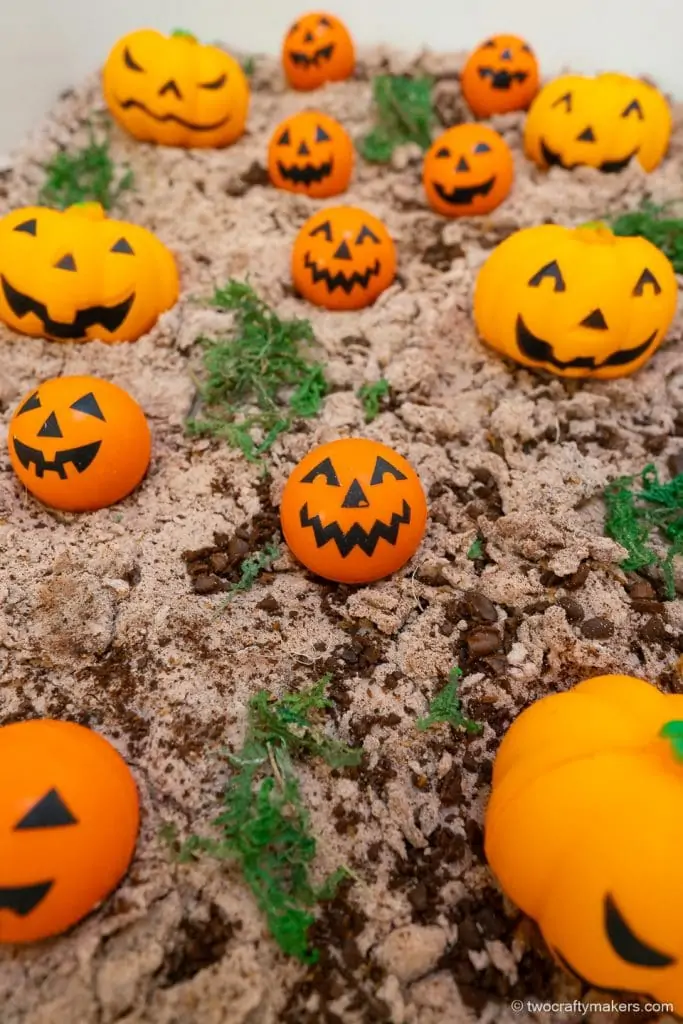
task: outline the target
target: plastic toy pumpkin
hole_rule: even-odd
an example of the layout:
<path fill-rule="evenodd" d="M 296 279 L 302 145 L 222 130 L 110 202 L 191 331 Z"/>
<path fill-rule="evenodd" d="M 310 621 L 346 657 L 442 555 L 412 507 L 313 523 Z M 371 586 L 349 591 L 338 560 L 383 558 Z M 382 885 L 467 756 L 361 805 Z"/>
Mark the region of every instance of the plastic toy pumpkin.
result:
<path fill-rule="evenodd" d="M 645 171 L 651 171 L 661 162 L 668 148 L 672 127 L 671 113 L 665 97 L 654 87 L 638 79 L 619 74 L 607 73 L 594 77 L 571 75 L 555 79 L 542 89 L 531 106 L 524 127 L 524 147 L 526 155 L 541 168 L 557 166 L 567 169 L 580 165 L 589 165 L 607 173 L 622 171 L 633 159 L 637 160 Z"/>
<path fill-rule="evenodd" d="M 492 36 L 482 43 L 471 53 L 462 69 L 460 79 L 464 98 L 476 117 L 487 118 L 494 114 L 527 109 L 539 89 L 539 70 L 535 55 L 526 41 L 514 35 L 503 35 Z"/>
<path fill-rule="evenodd" d="M 280 513 L 284 537 L 293 555 L 311 571 L 330 580 L 347 583 L 367 583 L 389 575 L 399 569 L 414 555 L 424 535 L 427 513 L 425 494 L 417 475 L 408 462 L 393 449 L 369 439 L 350 438 L 335 441 L 315 448 L 292 471 L 283 492 Z"/>
<path fill-rule="evenodd" d="M 275 187 L 317 198 L 323 198 L 343 193 L 348 187 L 354 163 L 354 153 L 353 144 L 347 132 L 337 120 L 319 111 L 305 111 L 287 118 L 278 125 L 271 137 L 268 153 L 268 170 L 271 181 Z"/>
<path fill-rule="evenodd" d="M 163 145 L 190 148 L 218 148 L 232 143 L 244 133 L 250 95 L 247 79 L 238 62 L 223 50 L 215 46 L 201 44 L 190 33 L 178 31 L 168 37 L 150 28 L 130 32 L 116 42 L 103 68 L 103 94 L 112 115 L 122 128 L 138 139 Z"/>
<path fill-rule="evenodd" d="M 144 413 L 135 400 L 120 387 L 102 379 L 86 376 L 57 377 L 44 382 L 24 396 L 11 419 L 8 432 L 8 444 L 11 463 L 22 484 L 39 500 L 50 507 L 75 512 L 99 509 L 116 503 L 135 489 L 147 472 L 151 451 L 151 435 Z"/>
<path fill-rule="evenodd" d="M 178 272 L 173 255 L 151 232 L 137 225 L 106 218 L 103 208 L 96 203 L 73 206 L 62 212 L 44 207 L 26 207 L 15 210 L 0 219 L 0 319 L 17 332 L 59 341 L 72 340 L 133 341 L 151 329 L 160 314 L 176 303 L 179 289 Z"/>
<path fill-rule="evenodd" d="M 314 12 L 302 16 L 290 26 L 282 44 L 282 63 L 285 75 L 292 88 L 305 91 L 315 89 L 329 81 L 340 81 L 348 78 L 353 74 L 355 63 L 355 49 L 353 41 L 345 25 L 334 15 L 323 12 Z"/>
<path fill-rule="evenodd" d="M 0 943 L 23 943 L 54 936 L 66 930 L 92 911 L 120 883 L 133 857 L 139 825 L 139 802 L 135 782 L 124 760 L 106 739 L 82 725 L 55 720 L 41 719 L 0 726 L 0 775 L 4 781 L 0 790 Z"/>
<path fill-rule="evenodd" d="M 396 253 L 393 241 L 383 223 L 364 210 L 350 206 L 325 207 L 306 221 L 300 230 L 293 247 L 291 265 L 294 286 L 303 297 L 314 304 L 333 310 L 354 310 L 370 305 L 394 280 L 396 269 Z"/>
<path fill-rule="evenodd" d="M 494 130 L 483 124 L 464 124 L 450 128 L 437 138 L 425 156 L 423 167 L 423 183 L 430 206 L 437 212 L 448 217 L 469 216 L 487 213 L 496 208 L 510 192 L 514 174 L 513 157 L 504 139 Z"/>
<path fill-rule="evenodd" d="M 683 1011 L 683 874 L 680 870 L 680 852 L 683 847 L 683 696 L 663 694 L 641 679 L 609 674 L 584 681 L 568 692 L 546 696 L 525 710 L 514 722 L 503 739 L 494 764 L 491 796 L 485 819 L 485 851 L 491 867 L 507 896 L 536 921 L 557 961 L 592 988 L 643 993 L 657 1001 L 673 1003 L 678 1014 Z"/>
<path fill-rule="evenodd" d="M 676 311 L 677 285 L 673 267 L 661 250 L 642 237 L 617 237 L 604 227 L 565 228 L 558 225 L 543 225 L 520 230 L 496 247 L 479 271 L 474 294 L 474 317 L 479 336 L 496 350 L 526 366 L 567 377 L 615 378 L 630 375 L 646 362 L 662 342 Z"/>

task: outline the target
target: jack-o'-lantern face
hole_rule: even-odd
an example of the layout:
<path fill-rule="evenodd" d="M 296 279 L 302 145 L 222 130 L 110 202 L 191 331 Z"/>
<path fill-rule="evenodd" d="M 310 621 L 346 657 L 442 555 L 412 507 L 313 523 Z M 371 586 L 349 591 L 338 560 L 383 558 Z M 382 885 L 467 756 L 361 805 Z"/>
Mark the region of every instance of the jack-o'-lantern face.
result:
<path fill-rule="evenodd" d="M 303 297 L 315 304 L 331 310 L 360 309 L 372 303 L 393 281 L 396 269 L 396 254 L 394 244 L 386 228 L 378 219 L 362 209 L 348 206 L 326 207 L 310 218 L 300 230 L 292 250 L 292 273 L 294 286 Z"/>
<path fill-rule="evenodd" d="M 21 482 L 39 500 L 51 507 L 74 512 L 98 509 L 115 503 L 130 493 L 141 481 L 149 465 L 151 450 L 151 436 L 144 413 L 132 397 L 116 385 L 98 378 L 84 376 L 55 378 L 41 384 L 23 397 L 9 424 L 8 444 L 11 463 Z"/>
<path fill-rule="evenodd" d="M 177 267 L 169 250 L 149 231 L 137 225 L 108 219 L 99 203 L 71 207 L 64 212 L 42 207 L 28 207 L 15 210 L 0 220 L 0 320 L 18 332 L 59 341 L 133 341 L 151 329 L 160 314 L 177 301 L 179 285 Z"/>
<path fill-rule="evenodd" d="M 164 145 L 191 148 L 214 148 L 226 146 L 241 136 L 245 126 L 249 102 L 249 86 L 245 75 L 237 61 L 224 51 L 215 46 L 200 44 L 190 33 L 178 32 L 168 37 L 154 30 L 145 29 L 131 32 L 116 42 L 103 68 L 103 88 L 105 99 L 112 115 L 123 128 L 138 139 Z"/>
<path fill-rule="evenodd" d="M 642 237 L 616 237 L 606 227 L 569 229 L 556 225 L 543 225 L 518 231 L 495 248 L 479 271 L 474 294 L 474 318 L 481 337 L 493 347 L 526 366 L 568 377 L 614 378 L 629 375 L 645 363 L 661 344 L 675 313 L 678 289 L 673 267 L 661 250 Z"/>
<path fill-rule="evenodd" d="M 352 75 L 355 64 L 355 50 L 352 38 L 344 24 L 333 15 L 323 12 L 314 12 L 301 17 L 291 25 L 283 41 L 282 62 L 285 75 L 292 88 L 305 91 L 318 88 L 326 82 L 344 80 Z"/>
<path fill-rule="evenodd" d="M 487 213 L 496 208 L 510 192 L 514 174 L 514 166 L 511 152 L 502 137 L 488 126 L 477 124 L 462 124 L 449 129 L 436 139 L 425 157 L 423 167 L 423 183 L 429 203 L 436 212 L 449 217 L 468 216 Z"/>
<path fill-rule="evenodd" d="M 353 168 L 354 154 L 352 141 L 342 125 L 331 117 L 318 111 L 306 111 L 291 116 L 279 124 L 271 137 L 268 154 L 268 168 L 271 181 L 278 188 L 303 194 L 316 198 L 322 198 L 340 194 L 347 189 Z"/>
<path fill-rule="evenodd" d="M 4 782 L 0 791 L 0 943 L 24 943 L 56 935 L 66 930 L 95 908 L 120 882 L 133 856 L 139 824 L 139 806 L 136 785 L 124 760 L 106 740 L 89 729 L 74 723 L 43 719 L 0 726 L 0 774 Z"/>
<path fill-rule="evenodd" d="M 526 109 L 538 91 L 539 83 L 539 68 L 534 54 L 528 43 L 515 35 L 499 35 L 487 39 L 470 54 L 461 72 L 461 85 L 464 98 L 476 117 L 486 118 L 494 114 Z"/>
<path fill-rule="evenodd" d="M 640 80 L 622 74 L 600 74 L 594 78 L 574 75 L 559 77 L 541 89 L 530 110 L 524 126 L 524 147 L 527 157 L 543 168 L 556 166 L 568 169 L 581 165 L 593 166 L 605 173 L 615 173 L 624 169 L 635 158 L 646 172 L 653 170 L 663 159 L 670 140 L 672 121 L 667 101 L 656 88 Z"/>
<path fill-rule="evenodd" d="M 418 477 L 408 462 L 392 449 L 369 439 L 343 439 L 315 448 L 294 469 L 284 489 L 281 504 L 281 521 L 284 537 L 293 554 L 311 571 L 327 579 L 349 583 L 371 582 L 395 572 L 413 556 L 423 537 L 427 515 L 426 499 Z"/>

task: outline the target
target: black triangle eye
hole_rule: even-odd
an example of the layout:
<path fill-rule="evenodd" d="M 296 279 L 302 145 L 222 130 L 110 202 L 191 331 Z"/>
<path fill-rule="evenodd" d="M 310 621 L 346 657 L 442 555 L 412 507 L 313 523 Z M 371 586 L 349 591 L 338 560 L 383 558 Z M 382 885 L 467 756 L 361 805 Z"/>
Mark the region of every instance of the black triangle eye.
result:
<path fill-rule="evenodd" d="M 128 241 L 122 236 L 112 247 L 110 251 L 113 253 L 130 254 L 134 254 L 134 251 Z"/>
<path fill-rule="evenodd" d="M 291 141 L 289 129 L 285 129 L 282 133 L 277 141 L 277 145 L 289 145 Z"/>
<path fill-rule="evenodd" d="M 567 289 L 558 264 L 556 261 L 552 261 L 540 269 L 528 282 L 529 286 L 534 287 L 538 287 L 545 278 L 551 278 L 554 282 L 554 292 L 562 292 Z"/>
<path fill-rule="evenodd" d="M 438 158 L 446 158 L 450 157 L 450 150 L 446 147 L 442 147 L 437 151 L 436 156 Z"/>
<path fill-rule="evenodd" d="M 633 295 L 639 297 L 643 295 L 645 285 L 650 284 L 653 288 L 654 295 L 659 295 L 661 292 L 661 287 L 651 271 L 648 268 L 644 269 L 633 290 Z"/>
<path fill-rule="evenodd" d="M 127 67 L 131 70 L 139 72 L 143 72 L 144 70 L 133 58 L 128 48 L 124 49 L 124 62 Z"/>
<path fill-rule="evenodd" d="M 106 420 L 96 400 L 94 394 L 90 392 L 73 403 L 70 407 L 72 410 L 92 416 L 106 422 Z"/>
<path fill-rule="evenodd" d="M 14 231 L 26 233 L 35 237 L 37 233 L 37 221 L 34 217 L 28 220 L 23 222 L 15 227 Z"/>
<path fill-rule="evenodd" d="M 53 788 L 31 808 L 29 812 L 13 827 L 17 831 L 62 827 L 77 824 L 78 820 L 72 813 L 58 794 L 57 790 Z"/>
<path fill-rule="evenodd" d="M 478 154 L 490 152 L 491 148 L 489 145 L 483 142 L 479 142 L 481 143 L 477 143 L 474 149 L 474 153 Z"/>
<path fill-rule="evenodd" d="M 321 126 L 317 126 L 316 131 L 315 141 L 318 142 L 326 141 L 330 141 L 330 137 Z"/>
<path fill-rule="evenodd" d="M 41 402 L 37 392 L 30 396 L 17 412 L 16 415 L 18 416 L 33 410 L 41 408 Z"/>
<path fill-rule="evenodd" d="M 379 244 L 380 240 L 367 226 L 363 225 L 356 240 L 355 245 L 361 245 L 368 238 L 376 244 Z"/>
<path fill-rule="evenodd" d="M 631 114 L 636 113 L 639 120 L 643 120 L 644 118 L 643 112 L 639 102 L 637 100 L 633 100 L 624 110 L 621 115 L 624 118 L 628 118 Z"/>
<path fill-rule="evenodd" d="M 382 483 L 384 476 L 388 474 L 392 476 L 397 480 L 405 480 L 406 476 L 402 472 L 392 465 L 385 459 L 381 456 L 378 456 L 373 472 L 370 483 L 374 485 Z"/>
<path fill-rule="evenodd" d="M 310 236 L 313 237 L 319 234 L 324 234 L 327 241 L 332 242 L 332 233 L 331 226 L 329 221 L 325 221 L 310 232 Z"/>
<path fill-rule="evenodd" d="M 569 113 L 572 111 L 572 96 L 570 92 L 568 92 L 561 97 L 556 100 L 551 106 L 556 107 L 564 103 L 566 112 Z"/>
<path fill-rule="evenodd" d="M 327 17 L 321 16 L 319 20 L 318 24 L 324 26 L 328 28 L 329 28 L 333 27 L 330 21 Z"/>
<path fill-rule="evenodd" d="M 482 50 L 484 48 L 495 48 L 495 41 L 492 39 L 490 39 L 486 41 L 481 45 Z"/>
<path fill-rule="evenodd" d="M 312 483 L 318 476 L 322 475 L 325 479 L 328 485 L 337 487 L 340 486 L 339 480 L 330 458 L 328 457 L 315 466 L 311 471 L 302 478 L 301 483 Z"/>

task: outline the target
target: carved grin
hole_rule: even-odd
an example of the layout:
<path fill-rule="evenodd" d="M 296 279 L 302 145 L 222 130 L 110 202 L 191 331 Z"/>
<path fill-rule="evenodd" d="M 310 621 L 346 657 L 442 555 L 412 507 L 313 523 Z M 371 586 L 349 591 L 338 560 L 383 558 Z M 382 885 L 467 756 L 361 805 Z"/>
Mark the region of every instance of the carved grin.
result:
<path fill-rule="evenodd" d="M 478 67 L 478 73 L 481 79 L 489 79 L 491 88 L 498 90 L 509 90 L 511 86 L 515 81 L 521 84 L 527 79 L 529 73 L 521 71 L 509 72 L 506 70 L 496 70 L 490 67 Z"/>
<path fill-rule="evenodd" d="M 45 897 L 53 886 L 53 880 L 32 885 L 12 887 L 0 887 L 0 910 L 8 910 L 21 917 L 25 917 L 32 912 Z M 0 935 L 2 930 L 0 925 Z"/>
<path fill-rule="evenodd" d="M 300 511 L 300 522 L 302 527 L 312 527 L 317 547 L 320 548 L 331 541 L 335 542 L 342 558 L 346 558 L 357 547 L 368 557 L 372 557 L 380 540 L 384 540 L 392 546 L 396 544 L 400 526 L 411 522 L 411 508 L 404 499 L 401 513 L 393 513 L 389 525 L 377 520 L 369 531 L 358 523 L 354 523 L 345 533 L 336 521 L 323 526 L 319 515 L 310 516 L 305 502 Z"/>
<path fill-rule="evenodd" d="M 379 275 L 381 268 L 378 258 L 374 264 L 362 273 L 355 271 L 351 274 L 347 275 L 340 271 L 332 275 L 327 268 L 320 269 L 311 257 L 310 253 L 306 253 L 304 266 L 311 271 L 313 283 L 325 282 L 328 292 L 331 293 L 340 287 L 348 296 L 358 284 L 362 289 L 367 289 L 371 278 Z"/>
<path fill-rule="evenodd" d="M 334 51 L 335 44 L 330 44 L 317 50 L 310 55 L 302 51 L 289 51 L 288 55 L 293 64 L 305 67 L 313 66 L 318 67 L 322 62 L 326 62 L 330 60 Z"/>
<path fill-rule="evenodd" d="M 330 161 L 325 162 L 317 166 L 307 163 L 304 167 L 294 166 L 287 167 L 280 161 L 277 162 L 278 170 L 283 178 L 297 184 L 302 184 L 308 187 L 310 184 L 320 182 L 332 174 L 333 166 L 333 162 L 331 158 Z"/>
<path fill-rule="evenodd" d="M 91 465 L 99 450 L 102 442 L 96 441 L 78 447 L 57 452 L 53 461 L 46 460 L 43 452 L 25 444 L 14 437 L 12 439 L 16 455 L 21 464 L 28 470 L 31 464 L 34 463 L 36 476 L 41 479 L 47 470 L 57 472 L 61 480 L 66 480 L 67 476 L 65 467 L 71 463 L 79 474 L 83 472 Z"/>
<path fill-rule="evenodd" d="M 440 183 L 435 182 L 434 187 L 438 195 L 446 202 L 453 205 L 467 205 L 471 203 L 476 196 L 486 196 L 490 191 L 495 183 L 495 176 L 482 183 L 469 187 L 457 187 L 448 192 Z"/>
<path fill-rule="evenodd" d="M 135 299 L 135 293 L 122 302 L 114 306 L 93 306 L 79 311 L 71 324 L 52 320 L 48 315 L 46 305 L 21 292 L 12 286 L 5 277 L 1 276 L 2 289 L 6 300 L 13 314 L 20 319 L 32 312 L 41 321 L 46 333 L 63 340 L 84 338 L 89 327 L 100 325 L 112 334 L 121 326 L 129 312 Z"/>
<path fill-rule="evenodd" d="M 540 144 L 542 155 L 545 162 L 549 166 L 558 166 L 566 170 L 570 170 L 577 166 L 584 166 L 579 162 L 571 164 L 566 164 L 558 153 L 549 148 L 542 138 Z M 604 161 L 600 164 L 598 169 L 604 173 L 617 173 L 625 169 L 638 152 L 638 147 L 631 154 L 621 160 L 608 161 Z"/>
<path fill-rule="evenodd" d="M 216 122 L 208 124 L 199 124 L 188 121 L 173 113 L 168 113 L 161 115 L 156 114 L 147 107 L 144 103 L 133 98 L 123 101 L 118 101 L 123 110 L 134 108 L 141 110 L 151 118 L 160 123 L 172 122 L 190 130 L 198 132 L 215 130 L 226 124 L 230 119 L 229 115 Z"/>
<path fill-rule="evenodd" d="M 623 366 L 638 359 L 644 354 L 654 341 L 657 335 L 657 329 L 640 345 L 632 349 L 616 351 L 601 363 L 596 363 L 594 356 L 582 356 L 566 361 L 561 361 L 555 357 L 551 344 L 533 334 L 526 325 L 521 315 L 518 315 L 516 323 L 516 338 L 519 349 L 528 358 L 538 362 L 552 365 L 561 369 L 574 368 L 597 369 L 608 366 Z"/>

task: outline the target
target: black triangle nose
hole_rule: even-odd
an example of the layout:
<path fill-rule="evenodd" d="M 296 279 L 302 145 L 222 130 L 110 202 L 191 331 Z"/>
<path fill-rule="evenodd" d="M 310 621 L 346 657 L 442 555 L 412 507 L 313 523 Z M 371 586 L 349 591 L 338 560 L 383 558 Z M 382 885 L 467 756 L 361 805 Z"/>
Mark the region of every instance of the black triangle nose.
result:
<path fill-rule="evenodd" d="M 344 239 L 341 243 L 333 255 L 333 258 L 340 259 L 351 260 L 352 256 L 346 241 Z"/>
<path fill-rule="evenodd" d="M 77 269 L 73 255 L 69 253 L 63 256 L 58 262 L 54 264 L 54 268 L 70 271 L 76 271 Z"/>
<path fill-rule="evenodd" d="M 38 437 L 51 438 L 62 438 L 63 436 L 54 412 L 52 411 L 43 425 L 37 435 Z"/>
<path fill-rule="evenodd" d="M 601 330 L 607 330 L 608 326 L 601 310 L 597 308 L 590 313 L 580 322 L 580 326 Z"/>
<path fill-rule="evenodd" d="M 369 503 L 358 480 L 355 478 L 349 488 L 342 504 L 342 508 L 353 508 L 368 507 Z"/>
<path fill-rule="evenodd" d="M 505 60 L 508 61 L 512 60 L 512 54 L 510 50 L 509 49 L 505 49 L 501 54 L 501 60 Z"/>
<path fill-rule="evenodd" d="M 162 96 L 169 91 L 174 92 L 177 98 L 182 98 L 181 92 L 178 86 L 172 78 L 166 82 L 159 90 L 159 95 Z"/>
<path fill-rule="evenodd" d="M 577 136 L 577 140 L 585 142 L 595 142 L 595 136 L 593 131 L 591 127 L 587 126 L 582 133 Z"/>
<path fill-rule="evenodd" d="M 298 148 L 298 155 L 302 156 L 305 155 L 310 155 L 309 149 L 305 141 L 302 141 Z"/>
<path fill-rule="evenodd" d="M 469 171 L 469 165 L 466 160 L 462 155 L 457 162 L 456 170 L 459 172 Z"/>
<path fill-rule="evenodd" d="M 304 42 L 309 43 L 313 42 L 314 38 L 314 34 L 309 31 L 305 33 L 304 38 Z"/>

